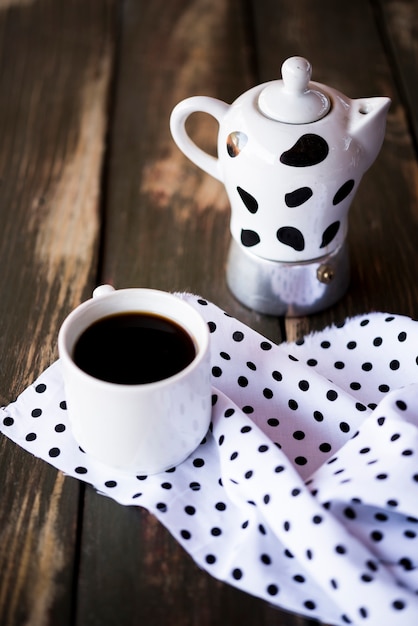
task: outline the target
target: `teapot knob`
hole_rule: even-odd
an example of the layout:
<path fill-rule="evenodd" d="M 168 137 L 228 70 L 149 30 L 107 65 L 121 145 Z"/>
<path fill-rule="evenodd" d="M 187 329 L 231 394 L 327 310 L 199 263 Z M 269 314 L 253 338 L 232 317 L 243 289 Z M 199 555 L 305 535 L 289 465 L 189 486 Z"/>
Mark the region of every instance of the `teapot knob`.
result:
<path fill-rule="evenodd" d="M 259 95 L 258 103 L 260 111 L 266 116 L 276 121 L 293 124 L 305 124 L 319 120 L 327 114 L 330 108 L 330 100 L 326 93 L 320 90 L 319 85 L 315 84 L 315 89 L 310 83 L 312 68 L 308 60 L 302 57 L 296 56 L 287 59 L 282 66 L 282 80 L 272 81 L 266 85 Z"/>
<path fill-rule="evenodd" d="M 302 57 L 291 57 L 282 64 L 281 72 L 284 85 L 283 86 L 284 91 L 298 95 L 304 94 L 311 79 L 312 69 L 311 65 L 308 60 Z"/>

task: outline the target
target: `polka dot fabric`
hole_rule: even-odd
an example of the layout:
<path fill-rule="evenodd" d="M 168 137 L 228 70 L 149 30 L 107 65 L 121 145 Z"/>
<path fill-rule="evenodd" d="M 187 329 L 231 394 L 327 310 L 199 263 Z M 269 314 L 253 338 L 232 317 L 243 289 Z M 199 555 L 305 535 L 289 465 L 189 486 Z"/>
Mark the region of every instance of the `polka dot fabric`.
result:
<path fill-rule="evenodd" d="M 348 624 L 407 626 L 418 623 L 418 323 L 408 318 L 377 313 L 347 320 L 345 324 L 305 337 L 303 341 L 278 347 L 201 297 L 182 294 L 207 320 L 211 333 L 213 408 L 210 430 L 196 451 L 182 465 L 153 476 L 126 474 L 96 462 L 76 445 L 68 423 L 59 360 L 48 369 L 10 405 L 1 409 L 0 428 L 6 436 L 67 474 L 92 484 L 96 489 L 124 505 L 140 505 L 155 515 L 199 565 L 213 576 L 280 607 L 338 626 Z"/>

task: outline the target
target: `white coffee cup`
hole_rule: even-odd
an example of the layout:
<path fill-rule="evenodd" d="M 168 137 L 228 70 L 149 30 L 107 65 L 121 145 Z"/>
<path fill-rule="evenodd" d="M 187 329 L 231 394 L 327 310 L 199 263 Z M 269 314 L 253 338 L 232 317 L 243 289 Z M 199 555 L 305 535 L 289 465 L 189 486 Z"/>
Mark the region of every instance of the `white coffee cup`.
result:
<path fill-rule="evenodd" d="M 74 309 L 65 320 L 59 332 L 58 345 L 63 374 L 69 419 L 75 439 L 85 452 L 100 461 L 110 466 L 137 473 L 148 474 L 158 473 L 177 465 L 187 458 L 198 446 L 208 430 L 211 414 L 211 396 L 209 330 L 206 322 L 192 306 L 178 296 L 158 290 L 138 288 L 115 290 L 109 285 L 102 285 L 95 290 L 92 298 Z M 84 331 L 100 319 L 126 312 L 150 313 L 175 323 L 188 333 L 194 343 L 195 357 L 184 369 L 161 380 L 136 384 L 124 384 L 106 381 L 87 373 L 74 362 L 74 346 Z M 133 359 L 132 355 L 127 355 L 126 359 Z"/>

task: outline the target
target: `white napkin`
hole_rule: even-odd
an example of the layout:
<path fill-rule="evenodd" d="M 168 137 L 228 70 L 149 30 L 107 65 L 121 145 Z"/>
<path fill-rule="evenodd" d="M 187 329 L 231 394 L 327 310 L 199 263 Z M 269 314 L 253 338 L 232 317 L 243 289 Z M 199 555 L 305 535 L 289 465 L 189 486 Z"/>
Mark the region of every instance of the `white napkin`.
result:
<path fill-rule="evenodd" d="M 1 408 L 0 429 L 7 437 L 72 477 L 91 483 L 97 490 L 125 505 L 140 505 L 155 515 L 193 558 L 198 565 L 217 578 L 280 607 L 335 625 L 353 624 L 410 626 L 418 621 L 418 323 L 406 317 L 375 313 L 347 320 L 343 327 L 332 327 L 296 343 L 275 345 L 201 297 L 182 294 L 206 319 L 211 331 L 213 413 L 210 431 L 197 450 L 182 465 L 155 476 L 131 476 L 98 463 L 78 448 L 69 429 L 59 360 L 49 368 L 9 406 Z"/>

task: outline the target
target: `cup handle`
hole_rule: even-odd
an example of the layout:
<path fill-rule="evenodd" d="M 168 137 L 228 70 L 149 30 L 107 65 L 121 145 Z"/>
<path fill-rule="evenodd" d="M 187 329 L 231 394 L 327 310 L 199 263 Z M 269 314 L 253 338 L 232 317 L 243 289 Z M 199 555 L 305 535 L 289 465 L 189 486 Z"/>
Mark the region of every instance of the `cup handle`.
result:
<path fill-rule="evenodd" d="M 106 295 L 115 291 L 114 287 L 108 284 L 103 284 L 96 287 L 93 292 L 92 295 L 93 298 L 97 298 Z"/>
<path fill-rule="evenodd" d="M 189 136 L 185 128 L 185 124 L 188 117 L 195 112 L 203 112 L 208 114 L 215 118 L 219 125 L 230 106 L 219 99 L 207 96 L 193 96 L 182 101 L 176 105 L 171 114 L 170 119 L 170 131 L 175 142 L 181 151 L 193 162 L 204 171 L 223 183 L 223 178 L 219 163 L 219 159 L 209 154 L 197 146 L 195 142 Z"/>

